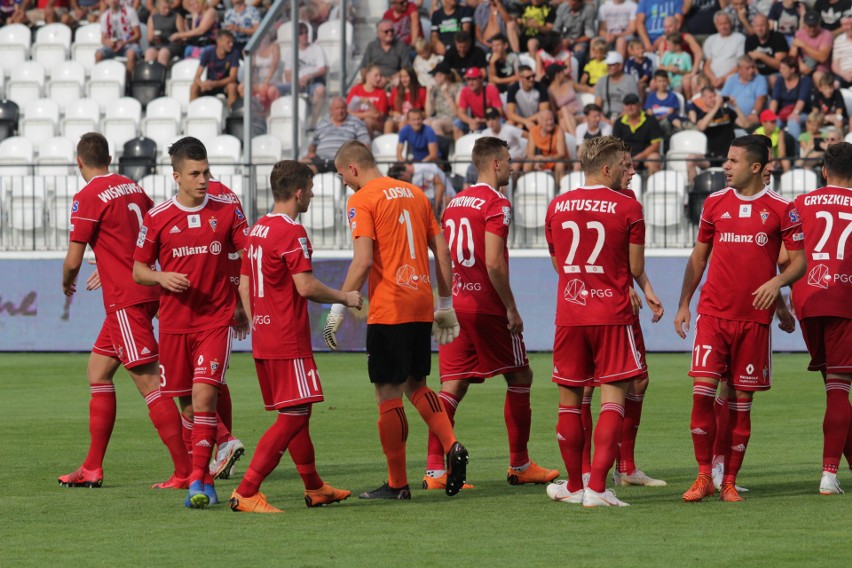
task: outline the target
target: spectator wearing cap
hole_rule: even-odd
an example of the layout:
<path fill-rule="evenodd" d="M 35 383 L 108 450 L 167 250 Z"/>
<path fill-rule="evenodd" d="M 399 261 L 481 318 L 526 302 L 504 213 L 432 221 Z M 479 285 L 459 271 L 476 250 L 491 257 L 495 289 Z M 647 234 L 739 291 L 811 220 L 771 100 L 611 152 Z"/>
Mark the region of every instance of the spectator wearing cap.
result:
<path fill-rule="evenodd" d="M 527 146 L 527 160 L 524 166 L 524 172 L 539 171 L 553 171 L 557 184 L 564 174 L 566 165 L 564 161 L 569 158 L 566 147 L 564 131 L 556 124 L 555 116 L 551 110 L 547 109 L 539 111 L 537 119 L 538 124 L 531 128 L 529 134 L 529 142 Z"/>
<path fill-rule="evenodd" d="M 484 83 L 484 78 L 481 69 L 474 67 L 467 70 L 464 76 L 466 85 L 462 88 L 459 96 L 456 118 L 453 122 L 454 126 L 454 136 L 456 140 L 468 132 L 477 132 L 482 130 L 486 127 L 485 120 L 485 111 L 489 108 L 497 109 L 502 114 L 502 102 L 497 88 L 493 85 Z"/>
<path fill-rule="evenodd" d="M 401 128 L 398 135 L 397 156 L 397 161 L 405 161 L 407 158 L 405 154 L 406 147 L 415 162 L 435 162 L 438 158 L 438 144 L 436 132 L 429 126 L 424 124 L 424 110 L 413 108 L 406 113 L 406 125 Z"/>
<path fill-rule="evenodd" d="M 759 118 L 760 122 L 760 126 L 754 130 L 754 134 L 769 137 L 772 143 L 772 154 L 775 159 L 783 158 L 789 155 L 786 146 L 784 131 L 777 126 L 779 118 L 777 114 L 771 110 L 768 109 L 761 112 Z M 783 171 L 788 171 L 791 165 L 789 160 L 783 159 L 781 163 Z"/>
<path fill-rule="evenodd" d="M 454 136 L 454 122 L 458 108 L 457 103 L 462 87 L 454 71 L 443 62 L 439 62 L 429 74 L 434 78 L 435 83 L 428 91 L 426 102 L 426 123 L 432 127 L 439 136 Z"/>
<path fill-rule="evenodd" d="M 644 168 L 651 174 L 660 170 L 662 132 L 656 117 L 642 110 L 638 94 L 629 93 L 622 100 L 624 113 L 615 121 L 612 134 L 626 143 L 631 149 L 631 154 L 637 169 Z"/>
<path fill-rule="evenodd" d="M 520 65 L 519 70 L 520 81 L 509 88 L 507 95 L 506 116 L 510 123 L 527 130 L 531 129 L 536 123 L 538 111 L 549 108 L 549 102 L 547 90 L 540 82 L 535 80 L 535 75 L 531 67 L 526 65 Z"/>
<path fill-rule="evenodd" d="M 478 68 L 484 75 L 487 65 L 486 54 L 480 47 L 473 45 L 472 37 L 467 31 L 460 31 L 455 36 L 453 44 L 445 53 L 443 62 L 463 76 L 469 68 Z"/>
<path fill-rule="evenodd" d="M 804 27 L 797 31 L 791 44 L 790 55 L 797 58 L 800 74 L 812 76 L 815 82 L 819 83 L 819 77 L 831 71 L 829 63 L 834 39 L 833 34 L 821 27 L 818 13 L 812 10 L 808 10 L 803 17 Z"/>
<path fill-rule="evenodd" d="M 736 73 L 737 59 L 745 53 L 745 36 L 737 32 L 733 32 L 731 18 L 727 13 L 717 12 L 713 18 L 718 32 L 709 36 L 703 45 L 704 63 L 703 69 L 714 88 L 721 89 L 728 77 Z"/>
<path fill-rule="evenodd" d="M 842 33 L 836 37 L 833 42 L 831 70 L 840 83 L 840 87 L 845 88 L 852 86 L 852 15 L 848 15 L 842 19 Z"/>
<path fill-rule="evenodd" d="M 374 65 L 378 65 L 385 82 L 395 83 L 396 77 L 400 69 L 410 66 L 410 58 L 409 49 L 406 44 L 395 37 L 394 32 L 393 22 L 383 19 L 376 24 L 377 37 L 367 45 L 359 69 L 364 70 Z"/>
<path fill-rule="evenodd" d="M 526 154 L 526 150 L 527 140 L 525 139 L 526 133 L 519 128 L 508 123 L 503 124 L 500 113 L 496 109 L 490 108 L 485 113 L 487 128 L 482 131 L 483 136 L 491 136 L 503 140 L 507 143 L 510 156 L 513 161 L 512 166 L 513 171 L 520 169 L 522 167 L 516 160 L 523 160 Z"/>
<path fill-rule="evenodd" d="M 768 92 L 767 82 L 764 76 L 758 74 L 754 60 L 746 54 L 738 59 L 736 74 L 729 77 L 726 81 L 721 91 L 722 95 L 735 99 L 739 107 L 749 119 L 752 126 L 756 126 L 758 114 L 766 107 Z"/>
<path fill-rule="evenodd" d="M 634 94 L 638 100 L 639 90 L 637 82 L 631 75 L 624 73 L 623 56 L 616 51 L 610 51 L 607 55 L 605 62 L 607 66 L 607 75 L 599 80 L 595 86 L 595 103 L 603 109 L 605 120 L 612 121 L 621 115 L 623 110 L 623 100 L 627 95 Z"/>

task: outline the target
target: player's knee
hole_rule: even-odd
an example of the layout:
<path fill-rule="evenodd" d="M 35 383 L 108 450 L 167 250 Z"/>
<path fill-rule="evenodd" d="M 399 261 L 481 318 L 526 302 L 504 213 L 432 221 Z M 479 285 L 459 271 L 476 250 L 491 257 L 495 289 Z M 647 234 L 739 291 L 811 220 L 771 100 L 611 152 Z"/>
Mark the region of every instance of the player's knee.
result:
<path fill-rule="evenodd" d="M 533 374 L 531 368 L 529 366 L 525 369 L 504 375 L 508 386 L 530 386 L 533 381 Z"/>

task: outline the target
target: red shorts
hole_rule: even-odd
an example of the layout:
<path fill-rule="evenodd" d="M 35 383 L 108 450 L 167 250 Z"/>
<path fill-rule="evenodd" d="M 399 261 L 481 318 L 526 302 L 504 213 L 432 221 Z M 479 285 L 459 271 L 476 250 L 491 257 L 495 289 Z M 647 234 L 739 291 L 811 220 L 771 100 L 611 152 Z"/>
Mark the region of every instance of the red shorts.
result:
<path fill-rule="evenodd" d="M 155 301 L 131 306 L 107 314 L 92 351 L 100 355 L 119 359 L 126 369 L 131 369 L 158 359 L 158 346 L 153 330 L 152 321 L 158 310 L 159 303 Z"/>
<path fill-rule="evenodd" d="M 522 334 L 508 332 L 508 321 L 505 316 L 457 312 L 461 330 L 459 337 L 449 344 L 439 346 L 439 365 L 441 382 L 463 379 L 478 382 L 495 375 L 519 371 L 529 367 Z"/>
<path fill-rule="evenodd" d="M 635 344 L 632 325 L 602 325 L 600 326 L 557 326 L 554 347 L 554 359 L 553 382 L 570 387 L 593 386 L 593 380 L 603 384 L 638 378 L 644 371 L 639 352 Z"/>
<path fill-rule="evenodd" d="M 852 373 L 852 319 L 839 317 L 824 316 L 806 318 L 800 321 L 802 331 L 811 359 L 808 369 L 812 371 L 822 371 L 827 373 L 846 374 Z"/>
<path fill-rule="evenodd" d="M 770 325 L 756 322 L 729 320 L 702 314 L 697 317 L 695 325 L 695 337 L 693 346 L 691 368 L 688 374 L 693 377 L 705 377 L 721 380 L 727 379 L 736 390 L 750 391 L 767 390 L 771 387 L 771 332 Z"/>
<path fill-rule="evenodd" d="M 635 346 L 639 354 L 641 365 L 643 372 L 634 379 L 641 380 L 648 378 L 648 375 L 646 359 L 646 350 L 644 342 L 644 338 L 639 320 L 637 319 L 632 326 Z M 591 384 L 586 386 L 599 387 L 600 385 L 600 381 L 596 379 L 593 379 Z"/>
<path fill-rule="evenodd" d="M 191 395 L 193 382 L 199 382 L 219 386 L 225 384 L 225 372 L 228 366 L 231 348 L 231 328 L 226 326 L 193 333 L 181 334 L 160 333 L 160 345 L 161 393 L 166 396 L 177 397 Z"/>
<path fill-rule="evenodd" d="M 285 408 L 321 402 L 324 400 L 319 374 L 313 357 L 297 359 L 254 359 L 265 409 L 270 411 Z"/>

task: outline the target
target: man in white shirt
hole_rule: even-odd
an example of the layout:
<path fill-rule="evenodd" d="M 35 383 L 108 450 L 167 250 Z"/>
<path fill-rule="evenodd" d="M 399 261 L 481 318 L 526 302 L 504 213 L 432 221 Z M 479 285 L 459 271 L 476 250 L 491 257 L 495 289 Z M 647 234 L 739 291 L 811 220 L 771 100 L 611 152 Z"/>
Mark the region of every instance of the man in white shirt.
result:
<path fill-rule="evenodd" d="M 713 18 L 718 32 L 706 38 L 703 48 L 704 58 L 704 72 L 710 80 L 714 88 L 721 89 L 729 77 L 737 73 L 737 59 L 745 53 L 745 35 L 732 31 L 732 24 L 729 14 L 722 12 L 717 12 Z"/>
<path fill-rule="evenodd" d="M 510 124 L 503 124 L 499 113 L 494 109 L 488 109 L 485 114 L 487 128 L 482 131 L 483 136 L 489 136 L 498 138 L 507 142 L 511 160 L 524 160 L 526 153 L 526 143 L 525 134 L 523 130 Z M 513 171 L 520 171 L 522 164 L 512 161 L 511 166 Z"/>
<path fill-rule="evenodd" d="M 326 77 L 328 70 L 326 59 L 322 48 L 315 43 L 309 43 L 309 32 L 306 24 L 300 22 L 299 27 L 298 49 L 299 69 L 298 83 L 300 92 L 307 92 L 311 99 L 312 115 L 310 125 L 316 125 L 320 112 L 324 105 L 326 94 Z M 293 80 L 293 59 L 292 48 L 288 48 L 283 51 L 282 57 L 284 64 L 284 83 L 279 90 L 283 96 L 289 94 Z"/>

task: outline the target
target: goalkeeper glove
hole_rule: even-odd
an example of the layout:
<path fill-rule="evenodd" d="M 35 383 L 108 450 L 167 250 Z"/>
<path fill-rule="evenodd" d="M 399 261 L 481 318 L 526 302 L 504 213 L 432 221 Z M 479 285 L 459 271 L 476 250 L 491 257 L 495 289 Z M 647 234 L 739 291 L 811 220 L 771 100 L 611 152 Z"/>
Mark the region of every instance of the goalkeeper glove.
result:
<path fill-rule="evenodd" d="M 331 350 L 336 351 L 338 347 L 336 337 L 336 333 L 339 329 L 344 319 L 345 307 L 343 304 L 333 304 L 327 318 L 326 323 L 323 329 L 322 334 L 324 341 Z"/>
<path fill-rule="evenodd" d="M 452 297 L 439 297 L 438 302 L 438 306 L 434 313 L 434 321 L 432 327 L 432 332 L 438 345 L 444 345 L 449 343 L 456 339 L 460 332 L 460 326 L 457 319 L 455 311 L 452 306 Z"/>

